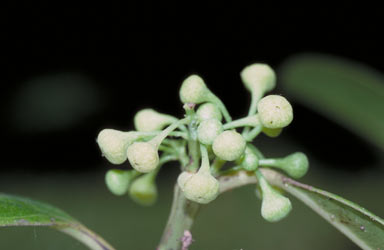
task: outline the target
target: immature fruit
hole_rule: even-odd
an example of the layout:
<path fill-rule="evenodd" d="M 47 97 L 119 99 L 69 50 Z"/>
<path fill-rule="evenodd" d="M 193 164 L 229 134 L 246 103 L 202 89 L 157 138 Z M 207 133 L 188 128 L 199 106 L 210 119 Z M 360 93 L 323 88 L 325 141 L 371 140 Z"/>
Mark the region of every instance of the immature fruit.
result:
<path fill-rule="evenodd" d="M 233 161 L 237 159 L 244 153 L 246 145 L 246 142 L 244 138 L 238 133 L 234 130 L 227 130 L 218 135 L 215 139 L 212 146 L 215 155 L 224 160 L 229 161 Z"/>
<path fill-rule="evenodd" d="M 150 172 L 155 169 L 158 165 L 159 161 L 159 157 L 157 149 L 152 143 L 146 142 L 134 142 L 133 144 L 128 147 L 127 152 L 128 159 L 133 168 L 142 173 L 146 173 Z"/>
<path fill-rule="evenodd" d="M 276 77 L 275 73 L 271 67 L 265 64 L 258 63 L 247 66 L 243 69 L 240 75 L 243 82 L 245 86 L 250 92 L 255 93 L 259 93 L 263 94 L 268 91 L 272 90 L 275 87 Z"/>
<path fill-rule="evenodd" d="M 160 113 L 152 109 L 144 109 L 142 110 L 141 110 L 135 115 L 134 120 L 134 124 L 137 131 L 146 132 L 157 131 L 163 129 L 163 127 L 177 121 L 175 117 L 168 115 Z"/>
<path fill-rule="evenodd" d="M 215 104 L 208 102 L 203 104 L 197 109 L 196 113 L 196 117 L 200 120 L 198 121 L 202 121 L 210 119 L 216 119 L 220 121 L 222 120 L 222 115 L 218 107 Z"/>
<path fill-rule="evenodd" d="M 191 75 L 183 81 L 181 88 L 179 93 L 181 101 L 184 103 L 193 103 L 198 104 L 207 101 L 207 94 L 210 92 L 207 87 L 202 78 L 197 75 Z"/>
<path fill-rule="evenodd" d="M 258 111 L 259 117 L 263 126 L 271 129 L 275 129 L 282 128 L 288 126 L 292 122 L 293 118 L 293 112 L 292 107 L 288 101 L 284 97 L 277 95 L 268 95 L 260 100 L 258 104 Z"/>
<path fill-rule="evenodd" d="M 132 199 L 133 200 L 141 205 L 146 206 L 148 206 L 152 205 L 156 202 L 157 198 L 157 188 L 154 179 L 153 173 L 148 173 L 134 180 L 129 190 L 129 194 Z"/>
<path fill-rule="evenodd" d="M 116 164 L 121 164 L 126 161 L 127 157 L 126 152 L 128 147 L 132 142 L 132 138 L 130 132 L 124 132 L 112 129 L 103 129 L 99 134 L 97 138 L 97 142 L 103 154 L 111 163 Z"/>
<path fill-rule="evenodd" d="M 180 175 L 178 179 L 178 184 L 184 193 L 185 197 L 190 200 L 203 204 L 206 204 L 214 200 L 218 196 L 219 192 L 219 184 L 218 180 L 209 173 L 202 171 L 200 171 L 194 174 L 190 174 L 185 172 Z"/>
<path fill-rule="evenodd" d="M 207 145 L 212 145 L 212 144 L 214 140 L 223 130 L 223 126 L 221 122 L 219 120 L 215 119 L 208 119 L 210 120 L 205 120 L 201 122 L 198 128 L 197 133 L 198 138 L 199 142 L 204 144 Z"/>
<path fill-rule="evenodd" d="M 105 181 L 108 188 L 114 195 L 120 196 L 125 194 L 128 190 L 131 180 L 132 175 L 131 171 L 115 169 L 111 169 L 106 173 L 105 177 Z"/>

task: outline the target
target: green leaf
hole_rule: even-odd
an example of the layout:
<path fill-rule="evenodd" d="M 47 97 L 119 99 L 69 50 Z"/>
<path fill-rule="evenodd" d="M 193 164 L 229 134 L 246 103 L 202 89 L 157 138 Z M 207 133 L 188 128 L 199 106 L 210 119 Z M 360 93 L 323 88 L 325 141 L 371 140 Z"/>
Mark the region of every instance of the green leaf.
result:
<path fill-rule="evenodd" d="M 358 205 L 339 196 L 305 184 L 303 184 L 270 170 L 267 170 L 266 175 L 272 183 L 287 191 L 310 207 L 322 217 L 334 226 L 359 246 L 363 249 L 381 249 L 384 245 L 384 220 Z"/>
<path fill-rule="evenodd" d="M 309 54 L 305 54 L 292 57 L 281 65 L 280 78 L 282 83 L 283 91 L 299 102 L 319 112 L 323 115 L 337 122 L 341 125 L 360 135 L 384 150 L 384 76 L 370 67 L 358 63 L 335 57 L 323 55 Z"/>
<path fill-rule="evenodd" d="M 0 194 L 0 227 L 15 226 L 48 226 L 70 235 L 85 244 L 91 249 L 98 249 L 102 250 L 113 249 L 107 242 L 66 213 L 59 209 L 47 204 L 29 199 L 11 195 L 4 194 Z"/>
<path fill-rule="evenodd" d="M 294 196 L 307 205 L 317 213 L 340 231 L 355 243 L 363 249 L 381 249 L 384 245 L 384 220 L 358 205 L 339 196 L 296 181 L 285 176 L 271 169 L 261 169 L 263 174 L 270 184 L 281 188 Z M 220 192 L 222 193 L 235 188 L 250 184 L 257 184 L 257 177 L 249 172 L 241 171 L 219 177 L 220 185 Z"/>

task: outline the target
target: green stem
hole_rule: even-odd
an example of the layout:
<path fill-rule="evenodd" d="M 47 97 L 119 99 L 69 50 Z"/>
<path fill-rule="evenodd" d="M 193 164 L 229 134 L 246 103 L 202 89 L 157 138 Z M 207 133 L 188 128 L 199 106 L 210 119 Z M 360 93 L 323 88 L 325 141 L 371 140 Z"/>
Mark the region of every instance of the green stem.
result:
<path fill-rule="evenodd" d="M 258 136 L 262 130 L 262 125 L 257 125 L 259 126 L 254 127 L 251 131 L 246 134 L 245 136 L 243 135 L 245 140 L 249 142 L 253 141 L 256 136 L 257 138 L 257 134 Z"/>
<path fill-rule="evenodd" d="M 171 147 L 170 147 L 163 145 L 159 145 L 158 150 L 161 151 L 162 151 L 169 154 L 176 154 L 177 152 Z"/>
<path fill-rule="evenodd" d="M 271 193 L 271 188 L 264 176 L 258 168 L 256 171 L 255 169 L 255 175 L 257 179 L 259 186 L 260 187 L 262 191 L 263 197 L 268 193 Z"/>
<path fill-rule="evenodd" d="M 185 198 L 183 193 L 176 183 L 174 190 L 174 195 L 173 202 L 169 218 L 165 229 L 159 245 L 157 250 L 177 250 L 181 249 L 182 243 L 182 238 L 185 231 L 190 231 L 194 221 L 194 219 L 197 214 L 200 207 L 200 204 L 191 201 Z"/>
<path fill-rule="evenodd" d="M 279 159 L 260 159 L 259 161 L 259 165 L 265 167 L 278 167 L 280 166 L 280 162 Z"/>
<path fill-rule="evenodd" d="M 187 131 L 183 132 L 185 131 L 174 131 L 169 134 L 171 136 L 180 137 L 186 140 L 188 140 L 188 138 Z"/>
<path fill-rule="evenodd" d="M 184 124 L 189 121 L 189 118 L 186 118 L 179 120 L 170 125 L 156 136 L 149 141 L 149 142 L 157 147 L 159 147 L 159 146 L 164 139 L 174 130 L 179 126 L 182 124 Z"/>
<path fill-rule="evenodd" d="M 265 159 L 264 155 L 263 155 L 259 149 L 252 144 L 250 143 L 247 144 L 250 149 L 257 155 L 259 159 Z"/>
<path fill-rule="evenodd" d="M 254 127 L 258 126 L 260 123 L 258 116 L 259 115 L 251 115 L 253 116 L 249 116 L 239 119 L 233 121 L 225 124 L 223 125 L 223 129 L 228 130 L 226 129 L 231 129 L 239 127 L 249 126 Z"/>
<path fill-rule="evenodd" d="M 177 152 L 178 157 L 181 164 L 182 168 L 185 168 L 187 165 L 189 161 L 189 158 L 186 152 L 186 141 L 181 141 L 181 142 L 173 140 L 170 140 L 168 144 Z M 189 137 L 188 138 L 189 140 Z"/>
<path fill-rule="evenodd" d="M 257 110 L 257 105 L 259 101 L 262 97 L 263 96 L 263 92 L 259 91 L 253 91 L 251 95 L 251 102 L 248 115 L 249 116 L 256 114 Z"/>
<path fill-rule="evenodd" d="M 182 246 L 182 238 L 185 232 L 190 230 L 193 224 L 196 215 L 201 205 L 186 198 L 177 183 L 174 188 L 174 196 L 171 211 L 162 237 L 157 250 L 179 250 Z M 200 150 L 196 132 L 197 128 L 197 120 L 194 119 L 195 115 L 193 109 L 185 105 L 187 116 L 190 120 L 189 127 L 188 153 L 191 158 L 191 162 L 186 168 L 190 171 L 195 171 L 199 168 L 200 154 Z"/>
<path fill-rule="evenodd" d="M 187 117 L 191 117 L 190 118 L 189 128 L 188 153 L 191 158 L 191 161 L 187 168 L 188 171 L 194 172 L 198 169 L 199 165 L 200 155 L 200 149 L 199 144 L 197 140 L 197 133 L 198 121 L 199 120 L 195 119 L 195 114 L 193 110 L 190 110 L 186 109 L 187 113 Z"/>
<path fill-rule="evenodd" d="M 200 173 L 203 173 L 204 170 L 204 173 L 210 173 L 210 166 L 208 152 L 206 146 L 202 144 L 200 144 L 200 149 L 202 161 L 201 166 L 199 170 Z"/>
<path fill-rule="evenodd" d="M 253 91 L 251 94 L 251 102 L 248 114 L 248 116 L 252 116 L 252 115 L 256 114 L 257 110 L 257 105 L 259 101 L 262 97 L 264 93 L 261 91 Z M 249 127 L 245 127 L 242 134 L 245 137 L 249 133 L 250 129 Z"/>
<path fill-rule="evenodd" d="M 232 120 L 232 119 L 229 113 L 224 104 L 217 96 L 210 92 L 208 96 L 208 100 L 217 105 L 217 106 L 220 110 L 223 115 L 226 122 L 231 122 Z"/>

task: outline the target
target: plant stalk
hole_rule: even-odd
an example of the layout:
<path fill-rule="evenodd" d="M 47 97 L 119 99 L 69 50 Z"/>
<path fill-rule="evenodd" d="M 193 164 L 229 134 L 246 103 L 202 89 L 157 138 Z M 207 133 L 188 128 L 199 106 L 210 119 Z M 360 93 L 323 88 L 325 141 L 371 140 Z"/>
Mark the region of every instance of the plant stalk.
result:
<path fill-rule="evenodd" d="M 183 193 L 176 183 L 174 190 L 174 196 L 171 210 L 166 227 L 157 250 L 180 250 L 182 247 L 182 239 L 185 231 L 190 231 L 196 216 L 200 207 L 200 204 L 186 199 Z"/>

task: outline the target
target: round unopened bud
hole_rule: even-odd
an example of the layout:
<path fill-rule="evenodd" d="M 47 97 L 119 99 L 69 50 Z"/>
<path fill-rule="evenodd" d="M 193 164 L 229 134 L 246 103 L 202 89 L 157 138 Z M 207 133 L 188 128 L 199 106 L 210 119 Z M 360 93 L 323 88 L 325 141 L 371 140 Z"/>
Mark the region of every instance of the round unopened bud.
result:
<path fill-rule="evenodd" d="M 158 165 L 159 161 L 159 157 L 157 149 L 152 143 L 146 142 L 135 142 L 129 146 L 127 150 L 127 153 L 128 159 L 133 168 L 142 173 L 147 173 L 155 169 Z"/>
<path fill-rule="evenodd" d="M 263 133 L 269 137 L 270 137 L 274 138 L 279 136 L 281 133 L 283 129 L 282 128 L 270 129 L 272 128 L 263 127 L 262 130 Z"/>
<path fill-rule="evenodd" d="M 261 211 L 261 214 L 264 219 L 270 222 L 276 222 L 282 219 L 288 215 L 292 208 L 291 202 L 288 198 L 283 196 L 276 191 L 271 188 L 267 191 L 263 190 L 262 196 L 263 196 Z"/>
<path fill-rule="evenodd" d="M 233 161 L 239 158 L 244 152 L 245 151 L 246 143 L 245 139 L 239 133 L 234 130 L 227 130 L 218 135 L 215 139 L 213 143 L 213 150 L 215 154 L 215 155 L 224 160 L 229 161 Z"/>
<path fill-rule="evenodd" d="M 157 188 L 154 179 L 153 173 L 148 173 L 134 180 L 129 190 L 129 194 L 132 199 L 133 200 L 139 204 L 144 206 L 148 206 L 152 205 L 156 202 L 157 198 Z"/>
<path fill-rule="evenodd" d="M 259 164 L 259 157 L 248 147 L 246 147 L 244 155 L 244 158 L 241 164 L 245 171 L 253 171 L 257 169 Z"/>
<path fill-rule="evenodd" d="M 210 174 L 204 171 L 198 171 L 197 173 L 193 174 L 188 173 L 184 172 L 179 176 L 178 180 L 178 184 L 187 199 L 203 204 L 206 204 L 214 200 L 218 196 L 219 192 L 219 181 Z"/>
<path fill-rule="evenodd" d="M 108 189 L 115 195 L 120 196 L 125 194 L 128 190 L 132 177 L 132 173 L 131 171 L 115 169 L 111 169 L 106 173 L 105 177 L 105 181 Z"/>
<path fill-rule="evenodd" d="M 246 88 L 252 93 L 260 93 L 262 94 L 273 89 L 276 83 L 276 75 L 272 68 L 265 64 L 257 63 L 248 66 L 244 68 L 240 74 L 242 80 Z"/>
<path fill-rule="evenodd" d="M 130 132 L 124 132 L 112 129 L 103 129 L 99 134 L 97 138 L 97 142 L 103 154 L 111 163 L 116 164 L 121 164 L 126 161 L 127 157 L 126 153 L 128 145 L 132 143 L 133 136 L 131 136 Z"/>
<path fill-rule="evenodd" d="M 290 176 L 294 178 L 300 178 L 304 176 L 307 172 L 308 171 L 309 163 L 307 156 L 303 153 L 301 152 L 297 152 L 292 154 L 291 154 L 283 158 L 271 159 L 261 159 L 259 162 L 261 166 L 266 167 L 274 167 L 282 170 L 288 174 Z"/>
<path fill-rule="evenodd" d="M 294 178 L 300 178 L 304 176 L 307 173 L 309 165 L 309 162 L 307 157 L 304 153 L 300 152 L 296 152 L 282 159 L 281 165 L 285 166 L 283 170 L 290 176 Z"/>
<path fill-rule="evenodd" d="M 277 95 L 268 95 L 260 100 L 258 104 L 258 111 L 259 117 L 264 127 L 273 129 L 282 128 L 288 126 L 292 122 L 293 118 L 293 112 L 291 104 L 284 97 Z"/>
<path fill-rule="evenodd" d="M 196 114 L 197 118 L 201 121 L 207 120 L 210 119 L 216 119 L 220 121 L 222 120 L 222 115 L 219 109 L 215 104 L 211 103 L 208 102 L 203 104 L 197 109 Z"/>
<path fill-rule="evenodd" d="M 201 77 L 197 75 L 191 75 L 183 81 L 181 88 L 179 93 L 181 101 L 184 103 L 193 103 L 198 104 L 207 101 L 207 94 L 210 93 L 206 85 Z"/>
<path fill-rule="evenodd" d="M 175 117 L 168 115 L 160 113 L 152 109 L 143 109 L 136 114 L 134 118 L 134 124 L 137 131 L 146 132 L 156 131 L 159 130 L 163 129 L 163 127 L 177 121 Z"/>
<path fill-rule="evenodd" d="M 199 142 L 208 145 L 212 145 L 212 144 L 214 140 L 219 134 L 223 132 L 223 126 L 221 122 L 219 120 L 215 119 L 208 119 L 210 120 L 205 120 L 201 122 L 198 128 L 197 133 L 198 138 Z"/>

